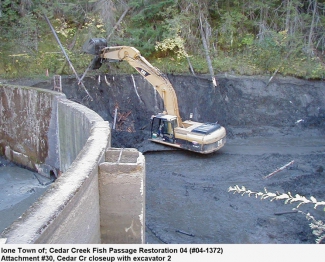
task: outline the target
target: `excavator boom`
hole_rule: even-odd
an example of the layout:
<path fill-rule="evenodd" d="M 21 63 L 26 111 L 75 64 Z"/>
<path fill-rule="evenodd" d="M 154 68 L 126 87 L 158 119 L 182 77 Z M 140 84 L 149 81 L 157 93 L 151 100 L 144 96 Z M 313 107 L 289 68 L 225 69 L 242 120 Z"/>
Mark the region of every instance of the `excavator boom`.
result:
<path fill-rule="evenodd" d="M 161 73 L 159 69 L 151 65 L 140 53 L 136 48 L 127 46 L 117 46 L 107 47 L 106 39 L 92 39 L 82 47 L 85 52 L 96 56 L 93 63 L 95 69 L 99 68 L 104 60 L 126 61 L 142 75 L 155 88 L 162 98 L 164 102 L 165 112 L 152 117 L 151 122 L 151 138 L 148 140 L 163 144 L 204 154 L 211 153 L 218 150 L 224 146 L 226 139 L 226 132 L 225 128 L 216 123 L 203 123 L 195 122 L 190 120 L 182 121 L 179 112 L 177 98 L 175 91 L 167 76 Z"/>
<path fill-rule="evenodd" d="M 161 73 L 159 69 L 151 65 L 140 53 L 136 48 L 127 46 L 115 46 L 111 47 L 106 47 L 102 49 L 100 54 L 100 58 L 105 59 L 113 60 L 126 61 L 134 68 L 150 83 L 151 83 L 163 99 L 164 103 L 165 110 L 168 114 L 177 116 L 178 120 L 178 125 L 183 126 L 181 117 L 179 113 L 177 97 L 174 89 L 167 77 Z"/>

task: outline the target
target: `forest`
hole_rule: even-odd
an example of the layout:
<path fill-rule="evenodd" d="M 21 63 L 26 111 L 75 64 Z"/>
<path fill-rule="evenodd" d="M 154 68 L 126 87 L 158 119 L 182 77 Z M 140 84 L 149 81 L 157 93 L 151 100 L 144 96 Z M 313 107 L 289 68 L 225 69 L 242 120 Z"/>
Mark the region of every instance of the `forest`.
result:
<path fill-rule="evenodd" d="M 186 74 L 218 74 L 227 72 L 240 75 L 268 75 L 277 74 L 307 79 L 324 79 L 325 73 L 325 0 L 319 0 L 155 0 L 52 0 L 0 0 L 0 77 L 5 79 L 31 77 L 44 77 L 55 74 L 68 75 L 72 72 L 45 18 L 49 18 L 61 42 L 78 74 L 83 74 L 93 57 L 83 52 L 82 45 L 91 38 L 105 38 L 109 46 L 126 45 L 135 47 L 155 66 L 165 73 Z M 132 69 L 122 63 L 114 63 L 100 69 L 108 73 L 133 73 Z"/>

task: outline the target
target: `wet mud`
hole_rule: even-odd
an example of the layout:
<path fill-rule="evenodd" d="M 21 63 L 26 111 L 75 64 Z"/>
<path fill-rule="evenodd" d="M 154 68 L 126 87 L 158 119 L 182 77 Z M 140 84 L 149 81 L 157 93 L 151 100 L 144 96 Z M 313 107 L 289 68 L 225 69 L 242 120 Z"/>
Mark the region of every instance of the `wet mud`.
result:
<path fill-rule="evenodd" d="M 320 138 L 316 146 L 310 148 L 307 141 L 305 146 L 300 145 L 298 149 L 285 138 L 281 141 L 283 146 L 266 143 L 260 144 L 253 138 L 248 138 L 243 141 L 239 139 L 230 139 L 225 147 L 216 153 L 209 155 L 196 155 L 189 152 L 156 152 L 146 153 L 147 209 L 146 219 L 147 227 L 147 243 L 220 243 L 233 244 L 262 243 L 266 244 L 277 243 L 315 243 L 315 238 L 309 226 L 309 222 L 303 214 L 290 212 L 297 206 L 293 204 L 284 204 L 284 201 L 274 201 L 264 200 L 251 196 L 228 192 L 229 187 L 240 186 L 255 192 L 271 192 L 299 194 L 308 197 L 313 196 L 320 200 L 325 198 L 324 186 L 325 182 L 325 175 L 323 171 L 325 143 Z M 320 206 L 316 211 L 312 205 L 299 208 L 307 213 L 311 213 L 318 219 L 324 219 L 324 212 Z M 291 161 L 295 162 L 284 170 L 266 178 L 270 174 Z M 302 139 L 295 139 L 291 138 L 291 142 L 301 143 Z"/>
<path fill-rule="evenodd" d="M 0 233 L 7 227 L 10 226 L 12 222 L 20 217 L 45 191 L 52 181 L 36 173 L 19 166 L 18 166 L 2 157 L 0 157 Z"/>

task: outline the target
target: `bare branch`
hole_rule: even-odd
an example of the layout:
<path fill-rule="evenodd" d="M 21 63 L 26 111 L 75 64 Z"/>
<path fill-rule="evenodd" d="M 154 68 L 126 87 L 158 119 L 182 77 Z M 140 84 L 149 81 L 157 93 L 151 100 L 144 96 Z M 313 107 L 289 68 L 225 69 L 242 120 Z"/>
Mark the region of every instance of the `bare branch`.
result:
<path fill-rule="evenodd" d="M 283 170 L 294 163 L 294 160 L 292 160 L 292 161 L 281 167 L 276 170 L 268 175 L 264 177 L 265 179 L 270 177 L 279 172 Z"/>

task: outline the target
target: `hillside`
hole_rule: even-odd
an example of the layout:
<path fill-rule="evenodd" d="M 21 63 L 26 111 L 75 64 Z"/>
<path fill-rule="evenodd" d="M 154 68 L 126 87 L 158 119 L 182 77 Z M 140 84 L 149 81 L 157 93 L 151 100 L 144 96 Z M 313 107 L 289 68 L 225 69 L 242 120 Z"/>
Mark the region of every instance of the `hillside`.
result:
<path fill-rule="evenodd" d="M 0 77 L 4 79 L 51 76 L 55 74 L 72 75 L 73 73 L 66 61 L 45 19 L 48 17 L 56 32 L 73 65 L 80 76 L 84 73 L 93 57 L 83 54 L 82 45 L 91 38 L 105 38 L 111 46 L 126 45 L 135 47 L 152 63 L 166 73 L 189 73 L 214 75 L 226 72 L 242 75 L 266 75 L 270 77 L 274 74 L 309 79 L 324 79 L 325 17 L 324 19 L 325 2 L 316 0 L 302 1 L 291 0 L 285 1 L 272 0 L 268 1 L 246 0 L 208 1 L 175 1 L 171 0 L 155 1 L 128 0 L 124 1 L 107 0 L 89 1 L 57 0 L 49 2 L 44 0 L 34 1 L 19 0 L 14 2 L 5 0 L 0 6 Z M 109 74 L 134 72 L 128 66 L 111 64 Z M 102 72 L 108 72 L 106 67 Z"/>

